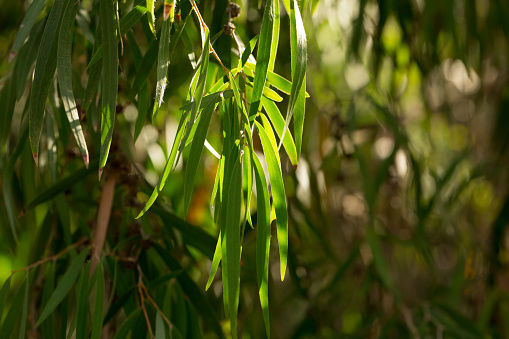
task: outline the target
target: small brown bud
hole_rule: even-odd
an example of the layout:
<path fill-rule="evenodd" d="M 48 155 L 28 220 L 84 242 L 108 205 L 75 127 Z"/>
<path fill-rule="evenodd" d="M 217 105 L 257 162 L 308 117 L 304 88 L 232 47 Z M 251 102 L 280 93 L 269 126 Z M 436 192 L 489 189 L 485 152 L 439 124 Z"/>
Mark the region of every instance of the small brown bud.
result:
<path fill-rule="evenodd" d="M 235 29 L 235 25 L 233 23 L 229 22 L 226 25 L 225 23 L 223 30 L 226 35 L 232 35 Z"/>
<path fill-rule="evenodd" d="M 241 12 L 241 8 L 240 7 L 238 4 L 231 2 L 233 3 L 230 3 L 226 11 L 229 15 L 231 19 L 235 18 L 239 16 Z"/>

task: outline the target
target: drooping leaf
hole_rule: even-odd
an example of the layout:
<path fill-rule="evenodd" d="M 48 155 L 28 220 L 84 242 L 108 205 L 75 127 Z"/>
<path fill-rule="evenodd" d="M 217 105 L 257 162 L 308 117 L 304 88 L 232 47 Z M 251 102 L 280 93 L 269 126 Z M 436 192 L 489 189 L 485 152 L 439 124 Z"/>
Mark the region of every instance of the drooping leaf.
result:
<path fill-rule="evenodd" d="M 3 284 L 1 289 L 0 290 L 0 319 L 2 319 L 2 317 L 6 302 L 8 294 L 10 290 L 10 284 L 12 276 L 12 275 L 8 277 Z"/>
<path fill-rule="evenodd" d="M 86 328 L 88 315 L 89 303 L 89 285 L 90 269 L 91 261 L 86 266 L 85 270 L 83 270 L 80 276 L 80 282 L 76 285 L 77 289 L 76 291 L 77 299 L 76 332 L 76 339 L 84 339 L 87 333 Z"/>
<path fill-rule="evenodd" d="M 89 156 L 87 147 L 80 121 L 73 92 L 72 81 L 72 66 L 71 61 L 74 24 L 77 10 L 79 6 L 79 2 L 69 1 L 65 8 L 61 24 L 58 42 L 57 56 L 58 60 L 57 65 L 59 85 L 64 108 L 78 147 L 81 153 L 86 167 L 88 168 L 89 162 Z"/>
<path fill-rule="evenodd" d="M 288 221 L 286 199 L 281 170 L 277 149 L 274 149 L 273 143 L 265 130 L 259 123 L 255 121 L 262 144 L 267 164 L 272 191 L 272 195 L 277 221 L 277 233 L 280 255 L 281 280 L 283 280 L 285 275 L 287 263 L 288 249 Z"/>
<path fill-rule="evenodd" d="M 148 20 L 149 26 L 153 34 L 155 35 L 155 0 L 146 0 L 146 4 L 148 15 Z"/>
<path fill-rule="evenodd" d="M 260 302 L 262 309 L 267 335 L 270 339 L 270 326 L 268 300 L 268 281 L 269 261 L 270 239 L 271 235 L 270 228 L 270 203 L 266 178 L 260 160 L 256 154 L 253 159 L 257 196 L 257 225 L 256 248 L 256 263 Z"/>
<path fill-rule="evenodd" d="M 116 17 L 112 1 L 108 0 L 101 0 L 100 5 L 100 12 L 102 32 L 102 40 L 104 48 L 103 67 L 103 79 L 101 89 L 102 102 L 101 135 L 101 144 L 99 166 L 99 179 L 107 161 L 108 156 L 113 135 L 113 130 L 115 122 L 117 89 L 118 85 L 118 61 L 117 38 L 115 37 L 116 29 L 115 21 Z"/>
<path fill-rule="evenodd" d="M 307 67 L 307 39 L 299 9 L 297 2 L 293 0 L 290 5 L 290 23 L 291 29 L 290 36 L 291 40 L 292 76 L 292 85 L 286 117 L 285 126 L 283 133 L 283 137 L 288 128 L 292 117 L 293 117 L 299 94 L 304 83 L 305 75 Z M 304 120 L 303 116 L 299 116 L 297 119 L 299 124 Z M 300 108 L 296 113 L 303 115 L 304 113 Z M 297 140 L 301 141 L 301 135 L 295 139 Z M 299 128 L 301 130 L 300 125 Z"/>
<path fill-rule="evenodd" d="M 35 162 L 38 166 L 39 142 L 45 110 L 46 102 L 57 64 L 57 47 L 58 35 L 62 13 L 67 0 L 55 0 L 51 9 L 42 37 L 40 47 L 38 52 L 36 65 L 34 73 L 33 84 L 30 97 L 29 120 L 29 136 L 31 148 Z"/>
<path fill-rule="evenodd" d="M 26 290 L 26 286 L 29 282 L 25 279 L 24 281 L 18 289 L 12 300 L 11 307 L 8 312 L 4 320 L 0 329 L 0 339 L 11 339 L 11 335 L 15 327 L 14 325 L 19 318 L 20 314 L 20 310 L 23 304 L 23 300 L 25 296 Z"/>
<path fill-rule="evenodd" d="M 284 119 L 275 103 L 265 97 L 262 97 L 262 104 L 278 136 L 281 138 L 283 132 L 284 126 Z M 298 162 L 298 158 L 296 149 L 291 133 L 288 131 L 284 137 L 283 141 L 283 145 L 293 166 L 296 166 Z"/>
<path fill-rule="evenodd" d="M 244 66 L 247 62 L 248 61 L 250 56 L 254 50 L 255 47 L 259 37 L 259 35 L 256 35 L 255 37 L 251 39 L 246 47 L 243 52 L 241 59 L 241 67 L 245 67 Z"/>
<path fill-rule="evenodd" d="M 267 72 L 269 68 L 270 59 L 275 59 L 275 54 L 272 54 L 271 50 L 273 46 L 272 45 L 274 29 L 275 11 L 275 3 L 278 0 L 268 0 L 265 9 L 262 24 L 259 41 L 257 56 L 257 60 L 251 102 L 249 110 L 249 117 L 257 115 L 257 113 L 263 91 L 267 77 Z"/>
<path fill-rule="evenodd" d="M 268 66 L 268 70 L 272 72 L 274 69 L 278 46 L 280 30 L 280 16 L 279 1 L 274 1 L 274 19 L 271 45 L 269 65 Z"/>
<path fill-rule="evenodd" d="M 119 24 L 120 36 L 116 39 L 120 40 L 121 36 L 125 35 L 131 29 L 134 24 L 138 22 L 141 17 L 147 12 L 147 8 L 143 7 L 144 6 L 137 5 L 125 16 L 120 20 Z M 90 61 L 87 67 L 89 69 L 96 64 L 103 58 L 104 48 L 100 41 L 95 45 L 99 44 L 96 51 L 94 52 Z"/>
<path fill-rule="evenodd" d="M 101 261 L 99 261 L 94 274 L 98 275 L 97 276 L 96 294 L 92 325 L 91 339 L 99 339 L 101 335 L 101 331 L 103 326 L 104 302 L 105 290 L 104 279 L 104 275 L 102 267 Z"/>
<path fill-rule="evenodd" d="M 216 247 L 214 253 L 213 260 L 212 258 L 211 270 L 206 286 L 205 290 L 207 291 L 210 287 L 212 283 L 218 268 L 219 264 L 221 260 L 221 247 L 222 249 L 221 242 L 221 234 L 219 234 L 218 237 Z"/>
<path fill-rule="evenodd" d="M 217 104 L 213 98 L 204 108 L 197 126 L 196 131 L 192 140 L 191 149 L 189 155 L 189 159 L 186 167 L 184 183 L 184 214 L 187 215 L 191 200 L 195 175 L 196 173 L 201 156 L 212 114 Z M 214 95 L 219 97 L 219 91 Z"/>
<path fill-rule="evenodd" d="M 174 162 L 176 158 L 179 148 L 181 142 L 184 134 L 185 129 L 184 127 L 186 123 L 187 119 L 183 116 L 179 124 L 170 155 L 168 158 L 164 168 L 163 173 L 159 179 L 158 183 L 154 189 L 143 209 L 136 218 L 140 218 L 153 204 L 162 190 L 170 174 L 173 169 Z"/>
<path fill-rule="evenodd" d="M 29 296 L 29 270 L 27 270 L 26 273 L 26 281 L 23 302 L 23 307 L 21 316 L 21 320 L 19 336 L 20 339 L 24 339 L 25 337 L 26 332 L 27 316 L 28 312 Z"/>
<path fill-rule="evenodd" d="M 158 62 L 157 69 L 157 76 L 156 93 L 154 105 L 152 115 L 152 121 L 155 122 L 156 117 L 163 100 L 163 98 L 167 83 L 167 77 L 168 69 L 170 62 L 169 55 L 170 33 L 171 29 L 172 21 L 165 19 L 162 24 L 161 31 L 159 39 Z"/>
<path fill-rule="evenodd" d="M 74 258 L 66 272 L 53 292 L 48 302 L 45 306 L 36 324 L 36 328 L 48 317 L 63 300 L 69 292 L 73 286 L 79 274 L 82 270 L 85 259 L 88 254 L 89 250 L 87 248 Z"/>
<path fill-rule="evenodd" d="M 138 308 L 128 316 L 122 324 L 117 330 L 115 334 L 114 339 L 120 339 L 127 338 L 129 333 L 133 328 L 136 325 L 137 321 L 141 318 L 144 322 L 144 317 L 141 308 Z"/>
<path fill-rule="evenodd" d="M 34 0 L 30 5 L 26 14 L 24 17 L 19 30 L 16 35 L 14 42 L 12 46 L 9 58 L 10 62 L 14 58 L 24 43 L 36 21 L 43 9 L 46 4 L 46 0 Z"/>
<path fill-rule="evenodd" d="M 159 311 L 158 313 L 157 311 L 156 318 L 155 338 L 156 339 L 165 339 L 166 337 L 166 332 L 164 323 L 161 315 Z"/>

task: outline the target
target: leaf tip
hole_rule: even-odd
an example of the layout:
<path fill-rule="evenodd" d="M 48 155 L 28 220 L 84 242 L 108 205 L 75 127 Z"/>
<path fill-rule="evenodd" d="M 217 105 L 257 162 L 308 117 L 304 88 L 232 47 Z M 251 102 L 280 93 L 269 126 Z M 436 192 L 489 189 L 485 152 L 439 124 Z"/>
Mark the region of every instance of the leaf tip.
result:
<path fill-rule="evenodd" d="M 89 168 L 89 156 L 88 154 L 84 154 L 82 157 L 84 162 L 87 169 Z"/>
<path fill-rule="evenodd" d="M 104 169 L 104 167 L 103 167 L 99 169 L 98 176 L 100 182 Z"/>
<path fill-rule="evenodd" d="M 295 163 L 293 166 L 294 170 L 297 170 L 298 164 L 299 163 Z"/>
<path fill-rule="evenodd" d="M 164 6 L 164 21 L 166 21 L 170 16 L 170 14 L 172 10 L 173 5 L 171 4 L 169 4 L 165 3 Z"/>
<path fill-rule="evenodd" d="M 12 62 L 12 61 L 15 57 L 17 54 L 16 52 L 12 51 L 11 51 L 9 55 L 9 63 Z"/>
<path fill-rule="evenodd" d="M 33 157 L 36 165 L 37 167 L 39 166 L 39 162 L 38 153 L 33 153 Z"/>

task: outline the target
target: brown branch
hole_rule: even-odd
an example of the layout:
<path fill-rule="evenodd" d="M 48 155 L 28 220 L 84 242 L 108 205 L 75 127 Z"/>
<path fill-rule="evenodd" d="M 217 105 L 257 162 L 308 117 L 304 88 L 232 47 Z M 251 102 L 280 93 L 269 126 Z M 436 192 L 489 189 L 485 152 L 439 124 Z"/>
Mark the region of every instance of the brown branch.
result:
<path fill-rule="evenodd" d="M 116 182 L 116 173 L 112 171 L 103 188 L 103 192 L 102 192 L 98 210 L 98 216 L 95 236 L 92 247 L 92 256 L 91 273 L 94 272 L 99 260 L 105 240 L 111 213 Z"/>
<path fill-rule="evenodd" d="M 82 238 L 77 242 L 69 246 L 65 249 L 58 253 L 54 255 L 40 260 L 23 268 L 11 271 L 11 275 L 12 275 L 19 272 L 28 270 L 38 266 L 57 259 L 72 249 L 79 246 L 88 240 L 87 238 Z"/>

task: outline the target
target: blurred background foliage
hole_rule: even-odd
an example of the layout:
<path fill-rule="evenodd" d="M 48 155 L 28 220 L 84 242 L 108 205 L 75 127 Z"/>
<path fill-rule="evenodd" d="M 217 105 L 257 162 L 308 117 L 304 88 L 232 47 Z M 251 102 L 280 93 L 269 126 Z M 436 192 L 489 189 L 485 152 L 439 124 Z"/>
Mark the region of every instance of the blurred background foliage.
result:
<path fill-rule="evenodd" d="M 272 335 L 276 338 L 363 338 L 388 337 L 503 338 L 509 336 L 509 255 L 506 228 L 509 223 L 509 2 L 502 0 L 356 0 L 301 0 L 300 4 L 308 38 L 307 104 L 302 157 L 296 171 L 281 152 L 289 212 L 289 266 L 285 282 L 279 280 L 278 250 L 272 243 L 269 291 Z M 119 111 L 111 166 L 120 172 L 109 230 L 105 269 L 108 276 L 119 275 L 118 298 L 134 284 L 135 273 L 125 260 L 138 252 L 140 265 L 150 281 L 171 271 L 182 272 L 169 288 L 154 288 L 154 294 L 171 310 L 171 320 L 191 339 L 199 321 L 206 336 L 213 336 L 218 323 L 227 336 L 229 325 L 223 319 L 221 284 L 218 276 L 209 291 L 204 291 L 218 230 L 213 221 L 209 203 L 218 161 L 210 153 L 203 153 L 188 221 L 194 228 L 177 217 L 182 215 L 183 174 L 181 161 L 152 212 L 135 222 L 134 218 L 161 174 L 177 124 L 179 111 L 185 97 L 192 68 L 187 55 L 194 46 L 177 45 L 169 70 L 170 81 L 157 123 L 144 126 L 135 144 L 132 136 L 138 112 L 121 93 L 137 74 L 131 50 L 148 51 L 147 26 L 140 22 L 125 40 L 119 79 Z M 0 98 L 2 119 L 13 112 L 12 123 L 0 125 L 1 153 L 0 284 L 15 270 L 57 252 L 92 232 L 101 188 L 94 171 L 86 171 L 68 129 L 57 130 L 57 178 L 50 177 L 50 152 L 41 157 L 39 169 L 34 164 L 22 121 L 29 85 L 18 102 L 11 101 L 13 66 L 7 62 L 11 44 L 30 1 L 1 0 L 0 4 Z M 243 338 L 261 338 L 265 332 L 258 296 L 255 263 L 255 232 L 246 226 L 242 260 L 239 324 Z M 88 36 L 97 34 L 88 14 L 99 6 L 92 0 L 83 0 L 73 49 L 74 89 L 79 102 L 87 79 L 86 66 L 92 51 Z M 235 20 L 236 32 L 244 44 L 260 31 L 262 11 L 257 0 L 241 0 L 241 16 Z M 281 33 L 275 71 L 290 80 L 289 18 L 281 8 Z M 213 0 L 200 0 L 199 5 L 213 35 L 223 27 L 214 19 Z M 61 178 L 70 177 L 72 182 L 39 204 L 32 201 Z M 213 121 L 209 133 L 210 144 L 220 144 L 219 121 Z M 44 299 L 42 272 L 37 272 L 32 293 Z M 192 42 L 200 40 L 196 21 L 185 29 Z M 222 61 L 227 60 L 231 43 L 222 35 Z M 13 275 L 13 289 L 21 285 L 23 274 Z M 98 153 L 98 142 L 91 143 L 91 154 Z M 130 296 L 127 307 L 135 307 L 136 297 Z M 97 122 L 86 121 L 89 133 Z M 208 307 L 200 306 L 200 296 L 206 299 Z M 220 67 L 211 59 L 212 72 Z M 37 318 L 30 307 L 29 320 Z M 155 69 L 148 76 L 155 82 Z M 52 143 L 48 136 L 42 144 Z"/>

